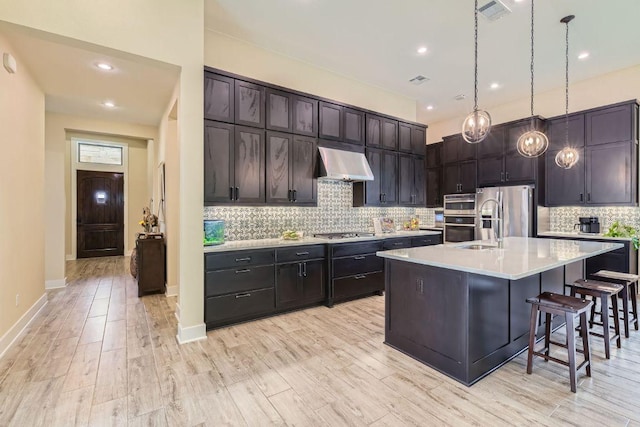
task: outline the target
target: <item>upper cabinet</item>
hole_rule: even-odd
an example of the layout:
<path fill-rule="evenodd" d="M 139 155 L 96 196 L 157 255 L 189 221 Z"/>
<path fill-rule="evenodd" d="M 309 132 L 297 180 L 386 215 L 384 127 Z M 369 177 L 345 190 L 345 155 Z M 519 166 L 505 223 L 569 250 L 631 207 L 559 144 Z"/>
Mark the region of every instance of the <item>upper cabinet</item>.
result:
<path fill-rule="evenodd" d="M 358 182 L 354 182 L 353 187 L 353 206 L 393 206 L 398 204 L 398 153 L 392 151 L 370 148 L 366 148 L 366 156 L 374 176 L 374 181 Z"/>
<path fill-rule="evenodd" d="M 370 114 L 366 114 L 366 145 L 375 148 L 382 148 L 392 150 L 398 150 L 398 121 L 389 119 L 383 117 Z"/>
<path fill-rule="evenodd" d="M 265 91 L 264 87 L 251 83 L 246 82 L 239 80 L 235 80 L 235 123 L 243 125 L 261 128 L 265 128 Z"/>
<path fill-rule="evenodd" d="M 423 157 L 403 154 L 399 154 L 399 180 L 398 201 L 400 206 L 413 206 L 424 207 L 426 204 L 425 199 L 426 195 L 425 186 L 425 161 Z"/>
<path fill-rule="evenodd" d="M 358 110 L 347 108 L 343 108 L 344 116 L 344 131 L 343 133 L 345 142 L 357 144 L 364 144 L 365 140 L 365 113 Z"/>
<path fill-rule="evenodd" d="M 234 98 L 235 94 L 234 89 L 234 79 L 207 72 L 205 72 L 204 83 L 204 118 L 206 119 L 226 122 L 230 123 L 234 123 Z"/>
<path fill-rule="evenodd" d="M 426 139 L 425 128 L 401 122 L 399 123 L 398 138 L 398 151 L 419 155 L 425 155 Z"/>
<path fill-rule="evenodd" d="M 343 110 L 342 106 L 322 101 L 319 102 L 319 137 L 324 139 L 335 140 L 343 140 L 344 133 L 343 121 L 344 123 Z"/>
<path fill-rule="evenodd" d="M 442 156 L 443 142 L 436 143 L 427 145 L 426 150 L 426 159 L 425 161 L 426 169 L 425 173 L 426 177 L 426 192 L 425 199 L 427 208 L 443 207 L 443 177 Z"/>
<path fill-rule="evenodd" d="M 631 101 L 572 114 L 569 118 L 569 145 L 577 149 L 580 156 L 579 162 L 568 170 L 559 168 L 555 163 L 555 156 L 566 144 L 566 126 L 565 117 L 561 116 L 550 120 L 549 129 L 550 149 L 546 155 L 546 201 L 548 206 L 573 206 L 577 205 L 598 206 L 637 206 L 638 197 L 638 103 Z"/>
<path fill-rule="evenodd" d="M 270 130 L 286 132 L 292 132 L 292 95 L 286 92 L 268 88 L 265 90 L 266 102 L 266 128 Z"/>
<path fill-rule="evenodd" d="M 470 144 L 465 141 L 460 134 L 445 137 L 443 143 L 443 164 L 476 159 L 476 154 L 477 144 Z"/>
<path fill-rule="evenodd" d="M 442 153 L 443 143 L 441 142 L 430 144 L 426 146 L 426 167 L 428 168 L 441 167 L 443 163 L 442 158 Z"/>
<path fill-rule="evenodd" d="M 296 134 L 314 137 L 318 137 L 318 101 L 313 99 L 296 95 L 292 95 L 292 111 L 293 115 L 292 122 L 292 131 Z"/>

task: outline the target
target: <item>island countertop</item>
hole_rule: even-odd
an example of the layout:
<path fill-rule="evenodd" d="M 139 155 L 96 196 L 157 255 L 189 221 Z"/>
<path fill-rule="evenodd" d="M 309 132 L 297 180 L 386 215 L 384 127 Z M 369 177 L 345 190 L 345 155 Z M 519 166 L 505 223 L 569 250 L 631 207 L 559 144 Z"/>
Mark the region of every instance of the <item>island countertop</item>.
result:
<path fill-rule="evenodd" d="M 384 251 L 377 252 L 378 256 L 385 258 L 495 277 L 512 280 L 520 279 L 555 268 L 623 247 L 622 243 L 609 243 L 589 241 L 529 238 L 523 237 L 507 237 L 504 241 L 504 248 L 494 248 L 479 250 L 467 249 L 463 246 L 478 244 L 488 245 L 492 243 L 479 241 L 458 243 Z"/>

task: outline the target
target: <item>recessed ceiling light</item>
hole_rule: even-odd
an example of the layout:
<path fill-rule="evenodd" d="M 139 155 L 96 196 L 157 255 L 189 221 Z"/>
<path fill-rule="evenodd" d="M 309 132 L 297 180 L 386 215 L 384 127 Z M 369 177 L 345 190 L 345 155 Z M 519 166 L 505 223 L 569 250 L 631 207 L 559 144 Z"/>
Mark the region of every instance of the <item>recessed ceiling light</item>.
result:
<path fill-rule="evenodd" d="M 428 110 L 433 110 L 434 108 L 434 106 L 433 105 L 429 105 L 425 108 Z"/>
<path fill-rule="evenodd" d="M 525 0 L 514 0 L 516 3 L 522 2 Z"/>
<path fill-rule="evenodd" d="M 427 51 L 427 47 L 423 46 L 422 46 L 418 48 L 417 51 L 420 54 L 425 54 Z"/>
<path fill-rule="evenodd" d="M 107 63 L 103 62 L 100 62 L 96 64 L 97 67 L 103 70 L 108 71 L 113 70 L 113 66 Z"/>
<path fill-rule="evenodd" d="M 491 83 L 490 88 L 496 90 L 494 89 L 498 89 L 500 87 L 499 83 L 495 82 L 493 83 Z"/>
<path fill-rule="evenodd" d="M 590 54 L 586 51 L 583 51 L 585 52 L 581 52 L 578 56 L 578 60 L 579 58 L 580 60 L 588 58 Z"/>
<path fill-rule="evenodd" d="M 115 108 L 115 103 L 111 101 L 106 101 L 102 103 L 103 106 L 109 108 Z"/>

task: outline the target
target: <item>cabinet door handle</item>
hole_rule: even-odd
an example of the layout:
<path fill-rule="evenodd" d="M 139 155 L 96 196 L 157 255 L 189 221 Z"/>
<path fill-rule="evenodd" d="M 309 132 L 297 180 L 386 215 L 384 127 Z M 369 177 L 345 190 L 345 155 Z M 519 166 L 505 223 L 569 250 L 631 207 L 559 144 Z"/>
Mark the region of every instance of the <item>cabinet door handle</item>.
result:
<path fill-rule="evenodd" d="M 303 252 L 297 252 L 296 255 L 299 256 L 304 256 L 309 255 L 309 252 L 307 251 Z"/>
<path fill-rule="evenodd" d="M 235 273 L 238 274 L 243 273 L 247 273 L 251 271 L 251 269 L 244 269 L 240 270 L 236 270 Z"/>
<path fill-rule="evenodd" d="M 288 199 L 289 201 L 293 201 L 292 196 L 292 190 L 288 190 Z"/>
<path fill-rule="evenodd" d="M 394 246 L 399 246 L 405 244 L 402 242 L 396 242 L 391 244 Z"/>
<path fill-rule="evenodd" d="M 303 276 L 306 277 L 307 275 L 306 262 L 302 264 L 303 268 Z"/>
<path fill-rule="evenodd" d="M 382 202 L 383 200 L 383 193 L 380 193 L 379 197 L 379 201 Z"/>
<path fill-rule="evenodd" d="M 583 193 L 580 193 L 580 201 L 582 202 L 584 198 L 583 195 Z"/>
<path fill-rule="evenodd" d="M 357 279 L 357 280 L 366 278 L 366 275 L 362 274 L 361 275 L 357 275 L 353 277 L 356 279 Z"/>
<path fill-rule="evenodd" d="M 504 172 L 501 172 L 501 181 L 504 181 L 505 180 L 504 176 Z"/>
<path fill-rule="evenodd" d="M 366 258 L 366 256 L 356 256 L 352 259 L 357 260 L 362 260 Z"/>
<path fill-rule="evenodd" d="M 251 261 L 251 257 L 246 257 L 244 258 L 237 258 L 236 257 L 235 262 L 247 262 Z"/>
<path fill-rule="evenodd" d="M 297 191 L 295 190 L 293 190 L 293 200 L 294 202 L 297 201 Z"/>
<path fill-rule="evenodd" d="M 298 263 L 297 266 L 297 275 L 298 277 L 302 277 L 302 263 Z"/>
<path fill-rule="evenodd" d="M 251 295 L 251 293 L 242 293 L 244 294 L 239 294 L 235 295 L 236 300 L 237 299 L 241 298 L 250 297 Z"/>
<path fill-rule="evenodd" d="M 230 200 L 234 200 L 234 189 L 233 187 L 229 187 L 229 198 Z"/>
<path fill-rule="evenodd" d="M 587 201 L 591 201 L 591 194 L 589 193 L 587 193 Z"/>
<path fill-rule="evenodd" d="M 509 174 L 507 171 L 505 175 L 506 177 L 506 181 L 509 181 Z"/>

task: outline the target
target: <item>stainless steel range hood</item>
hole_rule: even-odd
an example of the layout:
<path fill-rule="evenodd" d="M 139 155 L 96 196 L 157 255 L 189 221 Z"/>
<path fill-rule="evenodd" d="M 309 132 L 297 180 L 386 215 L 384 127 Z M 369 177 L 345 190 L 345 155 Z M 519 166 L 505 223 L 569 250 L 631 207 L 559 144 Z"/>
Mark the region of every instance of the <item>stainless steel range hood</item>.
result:
<path fill-rule="evenodd" d="M 374 177 L 366 157 L 363 153 L 354 152 L 323 147 L 318 147 L 322 160 L 322 166 L 320 169 L 320 174 L 319 179 L 327 179 L 349 181 L 373 181 Z"/>

